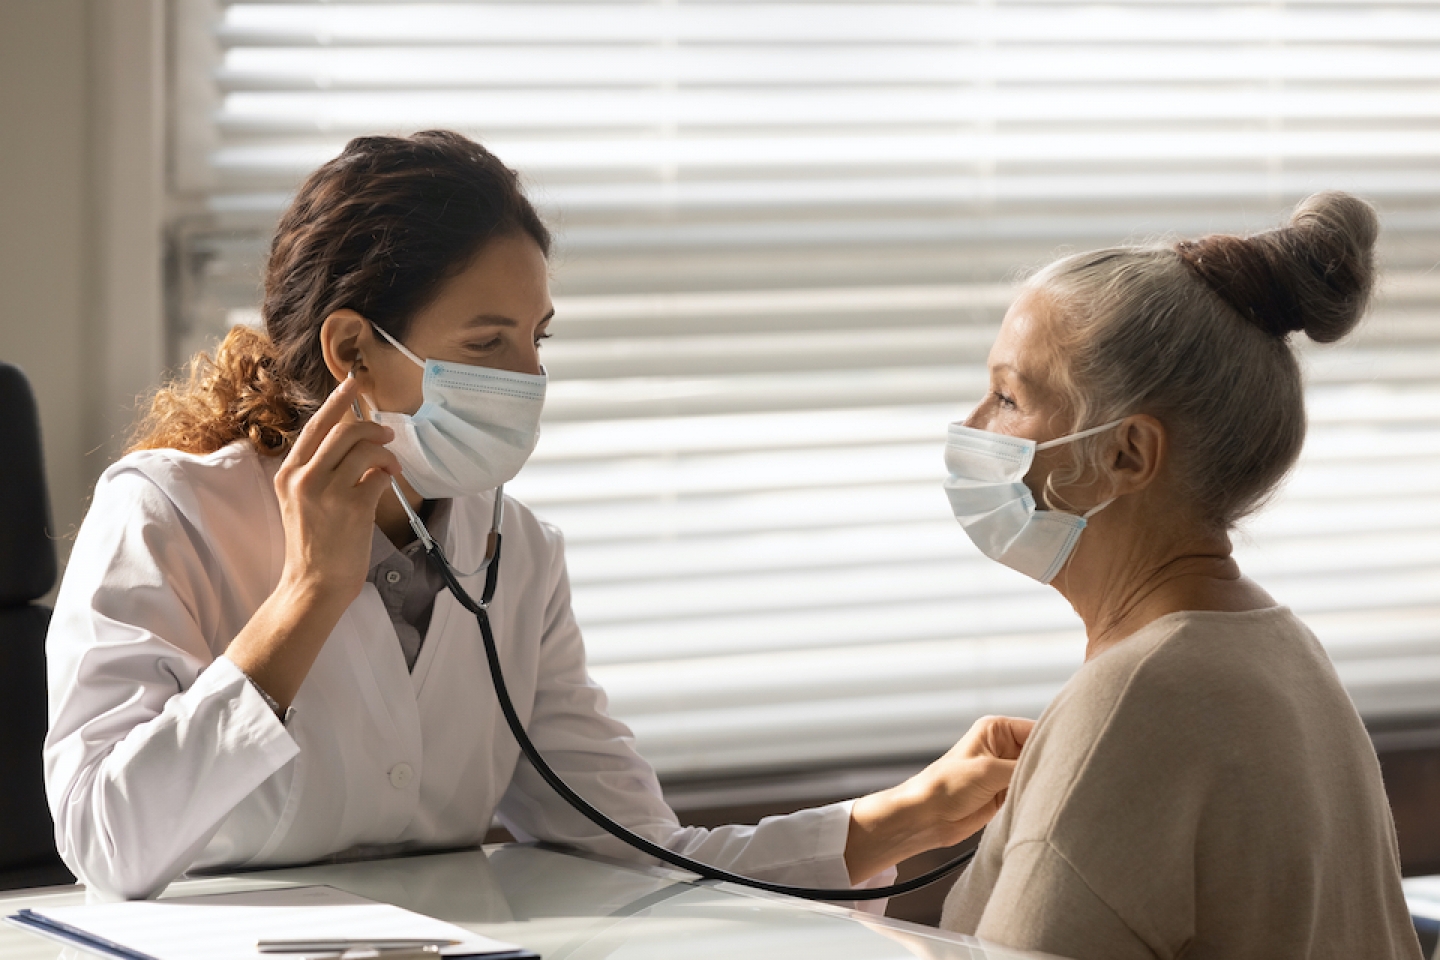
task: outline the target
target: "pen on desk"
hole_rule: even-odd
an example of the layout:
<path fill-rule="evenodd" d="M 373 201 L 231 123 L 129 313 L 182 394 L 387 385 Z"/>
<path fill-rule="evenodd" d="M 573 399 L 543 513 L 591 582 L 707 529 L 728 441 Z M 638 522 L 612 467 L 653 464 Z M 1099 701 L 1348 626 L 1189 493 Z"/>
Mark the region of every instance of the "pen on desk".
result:
<path fill-rule="evenodd" d="M 427 946 L 420 948 L 393 948 L 379 949 L 356 947 L 347 949 L 338 953 L 308 954 L 291 954 L 299 960 L 436 960 L 440 959 L 439 947 Z"/>
<path fill-rule="evenodd" d="M 350 950 L 371 950 L 382 956 L 384 951 L 404 950 L 409 951 L 422 951 L 426 949 L 457 945 L 460 941 L 440 938 L 396 938 L 348 939 L 331 938 L 327 939 L 312 939 L 260 940 L 257 944 L 258 951 L 267 954 L 341 954 Z"/>

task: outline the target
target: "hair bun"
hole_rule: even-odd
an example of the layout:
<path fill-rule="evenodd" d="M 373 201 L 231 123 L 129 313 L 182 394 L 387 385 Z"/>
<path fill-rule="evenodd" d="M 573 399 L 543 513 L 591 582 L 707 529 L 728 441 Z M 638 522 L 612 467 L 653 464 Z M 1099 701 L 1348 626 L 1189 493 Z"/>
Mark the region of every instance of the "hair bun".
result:
<path fill-rule="evenodd" d="M 1324 192 L 1310 196 L 1296 208 L 1285 227 L 1250 236 L 1214 235 L 1177 244 L 1174 250 L 1209 287 L 1248 320 L 1279 339 L 1301 329 L 1313 340 L 1324 343 L 1337 341 L 1350 332 L 1364 315 L 1374 284 L 1374 250 L 1379 222 L 1370 204 L 1344 192 Z"/>

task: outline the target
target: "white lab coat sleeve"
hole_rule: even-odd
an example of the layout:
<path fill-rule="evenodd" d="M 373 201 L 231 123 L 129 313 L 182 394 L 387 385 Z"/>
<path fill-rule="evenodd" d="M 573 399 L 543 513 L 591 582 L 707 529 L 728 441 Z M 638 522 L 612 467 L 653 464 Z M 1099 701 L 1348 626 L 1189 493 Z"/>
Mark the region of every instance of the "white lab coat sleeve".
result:
<path fill-rule="evenodd" d="M 774 882 L 825 888 L 851 888 L 843 857 L 849 828 L 849 801 L 768 818 L 754 826 L 682 827 L 664 799 L 654 770 L 636 751 L 631 730 L 607 714 L 606 694 L 587 674 L 582 637 L 571 611 L 570 590 L 561 548 L 553 553 L 550 592 L 540 653 L 538 683 L 527 731 L 549 764 L 585 799 L 623 825 L 657 843 L 690 857 L 737 873 Z M 615 858 L 648 860 L 571 809 L 522 756 L 499 807 L 500 820 L 519 838 L 569 843 Z M 895 876 L 892 869 L 860 886 L 881 885 Z M 558 541 L 559 531 L 548 531 Z"/>
<path fill-rule="evenodd" d="M 152 479 L 121 464 L 102 477 L 69 561 L 47 640 L 51 724 L 44 750 L 46 784 L 60 856 L 86 885 L 104 897 L 137 898 L 155 895 L 191 864 L 233 808 L 299 752 L 296 743 L 237 666 L 213 653 L 204 627 L 217 624 L 216 564 L 196 526 Z"/>

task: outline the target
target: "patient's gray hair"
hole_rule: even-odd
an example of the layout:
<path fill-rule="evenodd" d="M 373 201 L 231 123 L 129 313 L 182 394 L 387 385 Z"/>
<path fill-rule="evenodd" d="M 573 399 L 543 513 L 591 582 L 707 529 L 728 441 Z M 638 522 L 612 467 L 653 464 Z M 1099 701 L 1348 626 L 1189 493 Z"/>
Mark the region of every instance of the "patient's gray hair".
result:
<path fill-rule="evenodd" d="M 1317 342 L 1330 343 L 1347 335 L 1363 317 L 1373 286 L 1377 216 L 1367 203 L 1342 192 L 1317 193 L 1300 204 L 1284 227 L 1247 237 L 1219 235 L 1174 244 L 1114 248 L 1068 256 L 1039 271 L 1025 284 L 1054 308 L 1058 354 L 1069 361 L 1054 384 L 1071 403 L 1074 431 L 1140 412 L 1153 415 L 1165 425 L 1178 475 L 1202 522 L 1227 530 L 1264 504 L 1294 465 L 1303 444 L 1306 428 L 1301 372 L 1288 337 L 1299 330 Z M 1104 433 L 1075 443 L 1075 468 L 1053 472 L 1045 500 L 1063 505 L 1053 490 L 1088 475 L 1113 435 Z"/>

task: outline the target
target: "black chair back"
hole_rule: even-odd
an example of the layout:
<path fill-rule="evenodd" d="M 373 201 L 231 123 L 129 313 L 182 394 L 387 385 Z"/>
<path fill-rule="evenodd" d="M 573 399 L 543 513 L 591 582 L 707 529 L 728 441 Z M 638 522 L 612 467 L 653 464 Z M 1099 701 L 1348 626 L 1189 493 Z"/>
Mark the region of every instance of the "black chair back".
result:
<path fill-rule="evenodd" d="M 57 577 L 57 557 L 50 527 L 50 514 L 44 474 L 37 407 L 27 379 L 18 368 L 0 362 L 0 451 L 4 451 L 5 466 L 0 469 L 0 784 L 0 889 L 74 882 L 56 854 L 53 825 L 46 802 L 42 768 L 42 747 L 48 724 L 44 644 L 51 610 L 35 602 L 51 589 Z"/>

